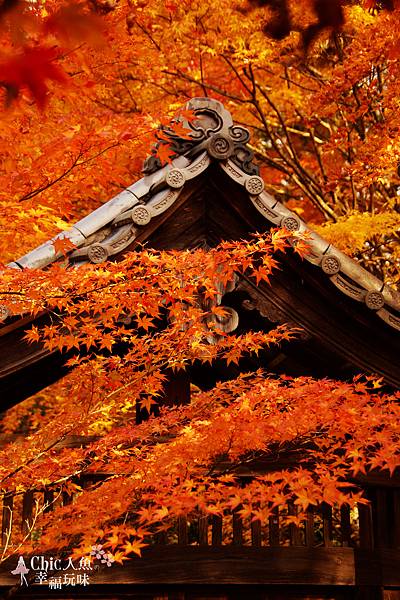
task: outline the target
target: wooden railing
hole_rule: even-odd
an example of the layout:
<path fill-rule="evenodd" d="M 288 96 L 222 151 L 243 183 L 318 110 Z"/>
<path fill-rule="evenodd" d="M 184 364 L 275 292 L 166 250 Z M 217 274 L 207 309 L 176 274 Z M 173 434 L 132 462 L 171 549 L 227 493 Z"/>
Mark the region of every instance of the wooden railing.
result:
<path fill-rule="evenodd" d="M 180 517 L 169 531 L 155 536 L 141 558 L 134 559 L 122 567 L 116 567 L 96 574 L 96 584 L 175 585 L 187 586 L 215 582 L 222 584 L 254 584 L 276 586 L 336 586 L 338 590 L 357 590 L 357 599 L 372 598 L 400 600 L 400 595 L 394 595 L 400 587 L 400 477 L 390 478 L 378 473 L 360 480 L 370 504 L 360 504 L 354 511 L 345 506 L 339 509 L 324 505 L 308 509 L 306 522 L 300 526 L 284 524 L 285 511 L 277 509 L 265 524 L 252 520 L 251 516 L 242 519 L 238 509 L 219 515 L 201 515 L 197 517 Z M 22 534 L 40 541 L 40 528 L 35 526 L 35 506 L 45 506 L 45 511 L 74 502 L 74 497 L 59 490 L 43 488 L 17 495 L 6 494 L 2 499 L 1 545 L 14 548 L 14 540 Z M 86 474 L 76 482 L 85 488 L 106 477 L 106 474 Z M 79 445 L 82 439 L 64 440 L 63 445 Z M 330 591 L 326 598 L 343 598 L 338 593 Z M 288 506 L 289 513 L 295 514 L 295 506 Z M 289 598 L 285 591 L 279 598 Z M 9 575 L 3 581 L 4 586 L 10 579 Z M 2 576 L 0 571 L 0 588 L 2 584 Z"/>
<path fill-rule="evenodd" d="M 371 500 L 371 505 L 360 504 L 356 509 L 351 511 L 347 506 L 333 509 L 327 505 L 312 507 L 308 510 L 306 522 L 302 526 L 281 524 L 287 512 L 275 509 L 267 524 L 262 524 L 258 521 L 252 521 L 250 517 L 242 519 L 239 513 L 240 508 L 222 516 L 212 515 L 205 515 L 195 519 L 183 517 L 178 518 L 175 526 L 168 532 L 157 536 L 153 543 L 162 544 L 196 545 L 217 547 L 227 545 L 260 547 L 264 546 L 275 547 L 346 547 L 370 549 L 377 548 L 400 548 L 400 488 L 370 488 L 367 493 Z M 74 500 L 73 496 L 53 490 L 42 489 L 34 492 L 29 491 L 15 497 L 10 494 L 4 495 L 2 501 L 1 545 L 13 544 L 13 532 L 20 531 L 25 534 L 38 535 L 33 525 L 36 501 L 39 507 L 46 505 L 44 512 L 51 510 L 55 506 L 70 504 Z M 85 487 L 93 482 L 93 476 L 80 479 L 79 484 Z M 289 513 L 294 514 L 294 507 L 289 508 Z M 96 475 L 96 480 L 101 479 L 102 475 Z"/>

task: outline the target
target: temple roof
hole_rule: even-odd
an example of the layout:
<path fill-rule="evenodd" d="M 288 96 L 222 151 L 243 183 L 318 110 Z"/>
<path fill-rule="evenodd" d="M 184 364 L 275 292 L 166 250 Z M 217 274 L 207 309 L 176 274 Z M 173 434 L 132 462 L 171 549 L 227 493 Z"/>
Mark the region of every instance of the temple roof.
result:
<path fill-rule="evenodd" d="M 304 258 L 321 270 L 339 290 L 357 302 L 363 303 L 379 318 L 395 329 L 400 330 L 400 294 L 317 234 L 293 212 L 267 192 L 257 166 L 253 161 L 253 154 L 246 146 L 250 136 L 246 129 L 233 123 L 231 115 L 220 102 L 207 98 L 195 98 L 188 103 L 186 108 L 195 112 L 199 119 L 184 123 L 191 135 L 191 139 L 183 139 L 166 129 L 171 147 L 176 156 L 171 163 L 163 167 L 154 154 L 144 164 L 144 176 L 106 203 L 76 223 L 71 228 L 11 263 L 14 268 L 43 268 L 61 258 L 55 252 L 53 242 L 59 238 L 69 238 L 77 248 L 69 254 L 69 262 L 79 264 L 86 262 L 100 263 L 117 255 L 133 244 L 154 218 L 164 213 L 178 200 L 188 183 L 202 174 L 214 163 L 231 179 L 243 188 L 248 197 L 248 202 L 254 206 L 266 222 L 275 227 L 284 227 L 290 231 L 307 232 L 311 253 Z"/>
<path fill-rule="evenodd" d="M 391 384 L 400 386 L 400 374 L 396 362 L 400 347 L 400 294 L 321 237 L 294 213 L 267 192 L 251 151 L 246 145 L 250 137 L 248 130 L 234 123 L 230 114 L 219 101 L 208 98 L 195 98 L 185 106 L 197 116 L 190 123 L 181 118 L 190 135 L 181 138 L 172 127 L 165 127 L 159 144 L 167 143 L 174 154 L 172 162 L 163 166 L 157 156 L 157 147 L 145 162 L 142 178 L 54 238 L 14 261 L 10 266 L 17 269 L 44 268 L 65 257 L 55 252 L 54 240 L 66 237 L 76 246 L 67 256 L 69 264 L 77 266 L 90 262 L 96 264 L 115 259 L 144 241 L 150 247 L 162 249 L 217 245 L 223 239 L 240 239 L 251 233 L 263 232 L 275 226 L 297 233 L 306 233 L 310 251 L 303 260 L 294 254 L 282 257 L 283 269 L 271 279 L 271 287 L 242 279 L 237 288 L 243 307 L 254 310 L 272 323 L 291 322 L 304 327 L 304 349 L 309 337 L 317 341 L 304 356 L 321 368 L 315 372 L 323 376 L 351 375 L 358 371 L 379 373 Z M 23 339 L 23 331 L 30 324 L 22 318 L 17 322 L 6 319 L 0 331 L 0 390 L 17 401 L 62 375 L 64 359 L 57 353 L 51 354 L 38 345 L 28 346 Z"/>

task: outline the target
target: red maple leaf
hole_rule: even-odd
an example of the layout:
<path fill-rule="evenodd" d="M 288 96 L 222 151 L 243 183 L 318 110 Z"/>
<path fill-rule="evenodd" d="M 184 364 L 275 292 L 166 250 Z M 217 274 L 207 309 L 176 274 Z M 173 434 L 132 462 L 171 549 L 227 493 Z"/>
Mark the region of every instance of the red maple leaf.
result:
<path fill-rule="evenodd" d="M 25 47 L 21 53 L 11 58 L 0 64 L 0 80 L 7 91 L 6 103 L 8 104 L 20 94 L 21 89 L 26 88 L 29 90 L 39 107 L 44 109 L 48 88 L 45 80 L 53 80 L 64 84 L 67 80 L 66 75 L 54 61 L 57 57 L 57 53 L 54 48 L 40 47 Z"/>
<path fill-rule="evenodd" d="M 167 143 L 160 143 L 160 144 L 157 149 L 157 155 L 160 160 L 162 164 L 169 163 L 171 162 L 175 155 L 175 153 L 171 148 L 171 146 Z"/>
<path fill-rule="evenodd" d="M 70 251 L 76 248 L 76 246 L 69 238 L 65 237 L 60 237 L 55 239 L 52 243 L 56 255 L 60 253 L 64 255 L 64 256 Z"/>

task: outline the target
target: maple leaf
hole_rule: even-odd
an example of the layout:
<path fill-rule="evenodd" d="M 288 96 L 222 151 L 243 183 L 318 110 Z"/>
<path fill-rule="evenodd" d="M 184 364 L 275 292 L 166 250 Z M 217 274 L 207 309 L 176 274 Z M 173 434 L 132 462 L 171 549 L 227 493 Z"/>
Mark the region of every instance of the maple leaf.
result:
<path fill-rule="evenodd" d="M 39 342 L 41 338 L 41 336 L 37 326 L 33 325 L 32 326 L 28 332 L 24 335 L 24 339 L 25 339 L 30 343 Z"/>
<path fill-rule="evenodd" d="M 38 46 L 36 47 L 25 47 L 21 53 L 16 56 L 10 58 L 0 64 L 0 80 L 7 90 L 6 102 L 9 103 L 19 96 L 21 89 L 26 88 L 29 90 L 39 107 L 43 109 L 46 103 L 48 88 L 46 82 L 47 79 L 56 81 L 60 83 L 66 83 L 67 79 L 66 75 L 55 62 L 58 54 L 54 48 Z"/>
<path fill-rule="evenodd" d="M 114 552 L 115 549 L 119 544 L 121 540 L 120 531 L 119 533 L 118 527 L 113 527 L 112 531 L 107 537 L 107 541 L 104 545 L 111 548 Z M 115 557 L 114 555 L 114 558 L 116 561 Z"/>
<path fill-rule="evenodd" d="M 182 122 L 178 121 L 173 121 L 170 126 L 175 136 L 177 136 L 182 139 L 192 139 L 192 137 L 191 130 L 186 127 Z"/>
<path fill-rule="evenodd" d="M 290 524 L 292 524 L 298 527 L 302 526 L 306 520 L 306 517 L 299 515 L 287 515 L 285 518 L 285 523 L 289 525 Z"/>
<path fill-rule="evenodd" d="M 312 249 L 310 244 L 307 240 L 301 239 L 297 239 L 293 245 L 294 250 L 301 258 L 302 259 L 312 254 Z"/>
<path fill-rule="evenodd" d="M 167 515 L 168 517 L 169 512 L 168 508 L 164 506 L 162 506 L 162 507 L 156 510 L 154 514 L 154 519 L 161 520 L 163 520 Z"/>
<path fill-rule="evenodd" d="M 167 142 L 163 142 L 165 143 L 159 143 L 156 153 L 162 164 L 169 163 L 171 163 L 172 159 L 175 157 L 175 153 L 171 148 L 170 144 Z"/>
<path fill-rule="evenodd" d="M 52 243 L 56 255 L 61 254 L 65 256 L 67 255 L 67 253 L 77 248 L 76 247 L 76 246 L 68 237 L 64 236 L 60 236 L 55 239 Z"/>
<path fill-rule="evenodd" d="M 151 396 L 147 396 L 147 397 L 141 400 L 140 402 L 140 406 L 143 410 L 144 408 L 150 415 L 151 408 L 153 405 L 157 405 L 157 403 Z"/>
<path fill-rule="evenodd" d="M 296 491 L 296 499 L 294 502 L 295 505 L 299 505 L 304 512 L 310 505 L 316 505 L 317 501 L 307 489 L 303 489 L 305 490 L 300 490 Z"/>
<path fill-rule="evenodd" d="M 258 267 L 260 268 L 254 270 L 253 272 L 253 276 L 255 276 L 257 285 L 262 281 L 269 283 L 269 278 L 271 274 L 270 270 L 264 267 Z"/>
<path fill-rule="evenodd" d="M 138 327 L 145 329 L 147 332 L 150 328 L 154 327 L 154 321 L 147 316 L 146 315 L 140 316 L 140 315 L 136 317 Z"/>
<path fill-rule="evenodd" d="M 129 541 L 123 546 L 124 551 L 126 555 L 133 553 L 138 554 L 136 555 L 141 556 L 141 549 L 149 545 L 144 543 L 139 540 L 134 540 L 133 542 Z"/>
<path fill-rule="evenodd" d="M 190 109 L 185 108 L 181 108 L 178 112 L 179 116 L 183 119 L 191 123 L 196 120 L 201 121 L 203 117 L 201 116 L 203 115 L 197 115 L 195 111 Z"/>
<path fill-rule="evenodd" d="M 122 565 L 124 561 L 128 561 L 128 557 L 124 555 L 125 554 L 121 551 L 118 551 L 113 554 L 114 561 Z"/>

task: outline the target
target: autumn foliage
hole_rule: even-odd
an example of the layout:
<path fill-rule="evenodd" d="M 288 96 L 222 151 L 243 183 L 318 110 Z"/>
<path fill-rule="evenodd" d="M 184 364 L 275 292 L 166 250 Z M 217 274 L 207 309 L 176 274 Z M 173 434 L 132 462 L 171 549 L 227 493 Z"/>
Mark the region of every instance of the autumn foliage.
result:
<path fill-rule="evenodd" d="M 225 311 L 216 301 L 220 288 L 241 274 L 267 282 L 277 263 L 272 254 L 288 248 L 287 233 L 279 231 L 248 243 L 225 242 L 213 251 L 161 252 L 144 251 L 129 254 L 122 262 L 95 268 L 90 265 L 71 272 L 57 265 L 46 271 L 22 272 L 10 270 L 4 274 L 2 299 L 12 311 L 53 314 L 52 323 L 40 329 L 31 326 L 26 335 L 27 341 L 42 341 L 47 348 L 75 351 L 69 362 L 75 371 L 41 398 L 33 398 L 7 412 L 3 422 L 4 431 L 15 431 L 28 412 L 32 436 L 4 449 L 0 470 L 3 491 L 16 493 L 44 486 L 76 493 L 71 506 L 57 506 L 52 513 L 43 514 L 44 505 L 38 505 L 35 527 L 41 530 L 38 542 L 42 551 L 75 546 L 75 554 L 83 553 L 96 541 L 109 545 L 119 561 L 149 543 L 153 534 L 174 527 L 176 518 L 183 514 L 219 514 L 239 507 L 241 516 L 267 522 L 275 507 L 296 506 L 296 513 L 287 514 L 285 523 L 302 523 L 307 507 L 324 502 L 336 506 L 363 501 L 354 477 L 375 468 L 393 472 L 399 462 L 397 450 L 398 396 L 370 395 L 379 384 L 372 378 L 348 383 L 276 376 L 261 372 L 244 374 L 207 392 L 194 388 L 189 406 L 161 408 L 166 372 L 178 373 L 196 363 L 212 364 L 216 359 L 237 365 L 242 357 L 296 336 L 296 332 L 280 327 L 272 331 L 227 335 L 217 326 Z M 272 464 L 285 454 L 298 456 L 298 465 L 257 476 L 245 486 L 234 474 L 241 464 L 251 464 L 260 456 L 267 456 Z M 54 446 L 71 434 L 100 436 L 82 449 L 55 451 Z M 108 474 L 101 483 L 83 491 L 79 485 L 80 478 L 98 473 Z M 159 401 L 162 412 L 138 425 L 136 417 L 137 406 L 148 414 Z M 211 300 L 209 311 L 198 302 L 201 298 Z M 33 549 L 32 542 L 25 541 L 23 549 Z"/>
<path fill-rule="evenodd" d="M 398 220 L 398 116 L 397 103 L 399 10 L 397 3 L 275 0 L 271 2 L 180 2 L 100 1 L 69 3 L 48 0 L 44 3 L 11 2 L 11 8 L 2 14 L 1 32 L 4 39 L 0 64 L 6 103 L 12 108 L 2 116 L 2 209 L 6 216 L 12 209 L 15 219 L 3 238 L 4 249 L 17 234 L 21 253 L 63 227 L 61 220 L 79 217 L 106 200 L 137 177 L 157 125 L 171 117 L 187 98 L 207 94 L 223 101 L 236 119 L 251 129 L 254 148 L 269 189 L 310 222 L 345 222 L 348 216 L 374 215 L 383 212 Z M 368 227 L 363 234 L 370 267 L 393 283 L 397 277 L 396 234 L 377 221 L 373 240 Z M 286 30 L 275 36 L 271 25 L 276 19 L 287 22 Z M 33 221 L 32 210 L 41 218 L 40 232 L 32 225 L 28 232 L 25 224 Z M 15 258 L 14 249 L 4 254 L 5 260 Z M 362 262 L 364 253 L 353 249 Z M 47 102 L 41 113 L 36 109 Z"/>
<path fill-rule="evenodd" d="M 264 372 L 246 373 L 206 391 L 193 387 L 190 406 L 161 407 L 166 377 L 199 364 L 239 364 L 242 357 L 294 338 L 298 332 L 281 326 L 271 331 L 226 335 L 219 326 L 226 315 L 216 300 L 221 288 L 241 273 L 264 285 L 291 243 L 301 255 L 307 250 L 303 240 L 278 231 L 240 243 L 225 242 L 212 251 L 156 252 L 146 248 L 128 254 L 119 262 L 67 270 L 61 261 L 43 272 L 1 269 L 0 301 L 13 315 L 51 315 L 44 327 L 28 327 L 25 340 L 66 353 L 71 371 L 63 380 L 3 414 L 2 432 L 31 434 L 1 451 L 0 488 L 20 498 L 25 491 L 45 488 L 75 494 L 74 504 L 62 506 L 58 496 L 51 513 L 40 502 L 36 507 L 32 538 L 22 534 L 4 549 L 3 558 L 16 551 L 61 549 L 83 553 L 97 540 L 109 547 L 120 563 L 152 540 L 154 535 L 171 528 L 182 514 L 218 514 L 238 508 L 242 517 L 266 522 L 276 507 L 286 510 L 286 523 L 301 524 L 308 507 L 324 502 L 332 506 L 364 502 L 356 477 L 376 468 L 391 474 L 398 465 L 399 393 L 379 393 L 379 381 L 361 376 L 352 382 L 283 377 Z M 171 1 L 149 0 L 70 2 L 49 1 L 35 3 L 13 2 L 0 13 L 0 79 L 5 101 L 0 125 L 2 170 L 0 174 L 1 258 L 3 266 L 112 197 L 139 176 L 141 165 L 155 139 L 162 140 L 162 128 L 190 96 L 210 95 L 222 101 L 238 121 L 252 130 L 252 146 L 269 191 L 306 219 L 320 227 L 322 234 L 390 283 L 398 283 L 399 167 L 400 155 L 398 93 L 400 8 L 397 3 L 331 2 L 331 13 L 324 12 L 324 2 Z M 261 456 L 270 460 L 271 469 L 242 485 L 235 472 L 242 464 L 251 465 Z M 55 450 L 56 444 L 72 434 L 98 437 L 83 448 Z M 100 482 L 83 490 L 82 476 L 106 474 Z M 299 458 L 294 466 L 273 468 L 282 455 Z M 163 163 L 172 158 L 169 146 L 161 143 L 159 157 Z M 152 416 L 136 425 L 136 410 Z M 63 243 L 54 249 L 64 254 L 72 249 Z M 199 300 L 209 299 L 209 310 Z"/>

